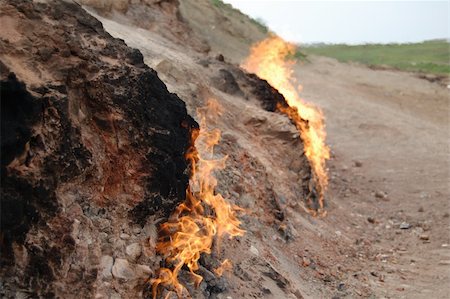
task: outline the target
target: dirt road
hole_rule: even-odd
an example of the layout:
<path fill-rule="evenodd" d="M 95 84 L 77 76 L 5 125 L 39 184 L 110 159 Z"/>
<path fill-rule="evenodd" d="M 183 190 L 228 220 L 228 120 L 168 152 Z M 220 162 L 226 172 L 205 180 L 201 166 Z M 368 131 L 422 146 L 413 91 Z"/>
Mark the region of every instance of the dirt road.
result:
<path fill-rule="evenodd" d="M 327 121 L 328 140 L 334 156 L 329 163 L 331 180 L 328 196 L 330 204 L 329 217 L 323 221 L 335 226 L 338 237 L 353 240 L 353 246 L 344 250 L 344 256 L 356 254 L 358 258 L 345 258 L 341 261 L 351 270 L 347 274 L 348 279 L 360 280 L 362 284 L 373 290 L 376 297 L 405 298 L 450 298 L 449 183 L 449 152 L 448 148 L 449 132 L 449 91 L 443 87 L 401 72 L 373 70 L 359 65 L 342 64 L 327 58 L 317 57 L 309 64 L 299 65 L 296 72 L 299 81 L 303 86 L 302 96 L 309 101 L 319 104 L 324 110 Z"/>

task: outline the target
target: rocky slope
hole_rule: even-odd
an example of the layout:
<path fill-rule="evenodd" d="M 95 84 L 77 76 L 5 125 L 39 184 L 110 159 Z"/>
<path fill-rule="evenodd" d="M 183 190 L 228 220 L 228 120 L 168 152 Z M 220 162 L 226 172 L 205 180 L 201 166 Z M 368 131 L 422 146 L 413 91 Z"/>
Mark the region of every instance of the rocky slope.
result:
<path fill-rule="evenodd" d="M 94 298 L 137 297 L 154 267 L 155 217 L 167 216 L 177 204 L 184 199 L 188 176 L 184 154 L 190 143 L 190 129 L 198 125 L 186 112 L 184 103 L 174 94 L 169 93 L 155 71 L 144 64 L 142 54 L 137 50 L 127 47 L 123 41 L 111 37 L 103 28 L 100 22 L 85 12 L 78 4 L 62 1 L 1 1 L 0 19 L 2 30 L 0 34 L 1 96 L 1 272 L 2 281 L 1 296 L 5 298 L 20 298 L 25 297 Z"/>
<path fill-rule="evenodd" d="M 273 239 L 286 242 L 294 238 L 296 231 L 286 216 L 287 205 L 301 209 L 296 198 L 305 198 L 312 193 L 310 168 L 302 152 L 302 144 L 294 127 L 286 117 L 273 112 L 275 103 L 284 103 L 283 97 L 266 82 L 245 73 L 219 56 L 217 60 L 204 55 L 210 47 L 196 35 L 180 15 L 177 1 L 150 1 L 134 3 L 83 1 L 103 16 L 97 15 L 114 34 L 126 39 L 129 46 L 138 46 L 145 55 L 109 35 L 98 20 L 88 14 L 76 3 L 69 1 L 4 1 L 0 18 L 2 29 L 0 44 L 2 116 L 2 180 L 1 189 L 2 207 L 1 258 L 2 296 L 8 298 L 24 297 L 93 298 L 132 298 L 149 296 L 149 279 L 159 267 L 161 258 L 154 253 L 158 223 L 165 220 L 184 198 L 189 174 L 184 155 L 190 141 L 190 130 L 198 125 L 187 113 L 183 101 L 168 91 L 155 72 L 143 62 L 155 67 L 171 89 L 184 98 L 192 114 L 210 98 L 216 98 L 225 113 L 211 124 L 224 132 L 223 140 L 217 149 L 217 155 L 229 157 L 226 169 L 218 173 L 219 190 L 228 200 L 250 210 L 243 218 L 248 235 L 214 250 L 213 259 L 204 258 L 201 262 L 206 277 L 199 289 L 190 291 L 197 298 L 221 296 L 223 292 L 233 296 L 257 296 L 265 292 L 302 295 L 297 286 L 282 275 L 274 264 L 266 261 L 267 252 L 259 254 L 255 244 Z M 234 259 L 235 273 L 225 280 L 217 280 L 212 273 L 217 255 L 230 257 L 237 251 L 249 250 L 254 257 L 243 255 L 243 260 Z M 262 280 L 268 278 L 278 282 L 269 289 Z M 249 273 L 252 263 L 256 263 L 261 271 Z M 252 284 L 242 287 L 250 279 Z M 293 186 L 285 181 L 296 181 Z"/>
<path fill-rule="evenodd" d="M 243 226 L 247 231 L 245 236 L 234 241 L 223 242 L 215 257 L 230 258 L 235 266 L 227 278 L 227 288 L 220 288 L 220 294 L 211 293 L 207 283 L 196 292 L 194 298 L 215 297 L 249 298 L 265 296 L 269 298 L 306 297 L 329 296 L 332 291 L 328 288 L 313 288 L 315 278 L 307 271 L 301 271 L 299 265 L 300 253 L 294 250 L 299 244 L 300 239 L 309 239 L 308 243 L 317 240 L 317 231 L 313 224 L 315 220 L 306 211 L 306 199 L 314 192 L 309 165 L 303 153 L 303 145 L 294 126 L 286 116 L 273 112 L 275 103 L 284 100 L 281 95 L 264 81 L 245 73 L 237 66 L 213 50 L 207 56 L 189 45 L 181 45 L 161 36 L 157 31 L 137 28 L 123 16 L 112 14 L 106 15 L 100 10 L 84 7 L 101 21 L 107 31 L 116 37 L 124 39 L 129 46 L 138 48 L 143 54 L 145 63 L 155 68 L 170 90 L 175 92 L 183 98 L 191 115 L 210 98 L 217 100 L 223 113 L 209 125 L 222 131 L 223 137 L 216 149 L 217 158 L 228 154 L 227 167 L 218 173 L 218 191 L 231 201 L 246 209 L 246 214 L 242 216 Z M 203 265 L 210 265 L 207 259 Z"/>
<path fill-rule="evenodd" d="M 233 7 L 220 1 L 202 0 L 195 1 L 189 0 L 180 0 L 179 11 L 183 19 L 188 25 L 196 36 L 207 42 L 213 53 L 222 53 L 231 63 L 240 63 L 249 53 L 249 46 L 256 42 L 265 38 L 268 33 L 265 27 Z"/>
<path fill-rule="evenodd" d="M 219 176 L 219 190 L 232 200 L 248 210 L 248 214 L 242 217 L 247 234 L 237 241 L 223 242 L 219 258 L 229 257 L 234 263 L 233 273 L 228 277 L 228 288 L 216 296 L 238 298 L 359 298 L 429 298 L 431 293 L 435 298 L 447 298 L 450 290 L 444 287 L 449 280 L 448 253 L 448 191 L 444 181 L 448 176 L 448 167 L 431 167 L 446 160 L 445 134 L 448 130 L 448 90 L 402 72 L 373 70 L 360 66 L 348 65 L 320 57 L 309 57 L 310 63 L 298 63 L 294 73 L 304 86 L 302 97 L 322 105 L 325 113 L 332 156 L 329 162 L 331 181 L 326 197 L 328 216 L 324 218 L 312 218 L 303 210 L 304 182 L 308 181 L 308 173 L 301 159 L 302 145 L 297 141 L 295 129 L 284 116 L 268 112 L 251 90 L 254 84 L 241 77 L 234 63 L 239 63 L 247 54 L 250 44 L 264 34 L 247 36 L 244 32 L 256 32 L 258 28 L 241 28 L 242 16 L 220 9 L 209 1 L 180 0 L 180 14 L 194 33 L 210 43 L 211 51 L 206 55 L 190 47 L 161 37 L 157 32 L 134 27 L 120 15 L 102 17 L 87 8 L 101 20 L 108 32 L 125 40 L 128 45 L 139 48 L 143 52 L 145 62 L 156 69 L 169 88 L 185 100 L 191 115 L 195 115 L 195 108 L 203 105 L 205 98 L 214 97 L 223 107 L 223 114 L 210 126 L 220 128 L 224 135 L 216 153 L 230 155 L 225 169 Z M 410 224 L 409 229 L 399 229 L 403 222 Z M 281 206 L 282 215 L 273 211 L 276 206 Z M 286 217 L 280 222 L 276 215 Z"/>
<path fill-rule="evenodd" d="M 224 240 L 208 255 L 200 258 L 201 273 L 205 278 L 197 289 L 190 283 L 186 271 L 181 271 L 193 298 L 444 298 L 448 298 L 449 257 L 447 169 L 429 165 L 442 165 L 447 156 L 444 132 L 448 132 L 448 92 L 439 86 L 398 72 L 372 70 L 319 57 L 309 57 L 311 62 L 294 69 L 304 86 L 303 97 L 323 105 L 333 155 L 329 164 L 331 180 L 327 195 L 328 217 L 316 219 L 307 213 L 305 199 L 314 194 L 310 170 L 296 129 L 285 116 L 273 112 L 275 102 L 283 102 L 282 96 L 265 82 L 242 71 L 236 66 L 247 54 L 250 44 L 266 36 L 250 19 L 237 11 L 208 0 L 77 0 L 94 18 L 70 1 L 1 1 L 1 21 L 2 173 L 1 295 L 5 297 L 122 298 L 150 297 L 148 280 L 163 263 L 155 248 L 158 227 L 183 198 L 188 178 L 187 165 L 183 157 L 194 122 L 190 117 L 211 98 L 217 100 L 221 112 L 207 124 L 222 131 L 222 138 L 215 150 L 215 159 L 227 155 L 226 168 L 216 173 L 219 192 L 229 201 L 246 209 L 240 217 L 245 235 L 232 240 Z M 232 260 L 233 268 L 220 279 L 212 271 L 223 258 Z"/>

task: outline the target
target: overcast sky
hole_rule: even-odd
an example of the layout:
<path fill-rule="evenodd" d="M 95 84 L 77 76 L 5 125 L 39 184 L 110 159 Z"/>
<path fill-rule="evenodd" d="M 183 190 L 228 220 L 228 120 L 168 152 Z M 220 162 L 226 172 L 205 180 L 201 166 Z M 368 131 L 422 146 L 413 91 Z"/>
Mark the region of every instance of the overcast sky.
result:
<path fill-rule="evenodd" d="M 438 38 L 449 38 L 449 1 L 344 1 L 262 0 L 223 0 L 245 13 L 255 18 L 260 18 L 264 20 L 270 29 L 289 41 L 304 43 L 320 42 L 335 43 L 347 43 L 354 44 L 372 42 L 378 43 L 401 42 L 414 42 Z"/>

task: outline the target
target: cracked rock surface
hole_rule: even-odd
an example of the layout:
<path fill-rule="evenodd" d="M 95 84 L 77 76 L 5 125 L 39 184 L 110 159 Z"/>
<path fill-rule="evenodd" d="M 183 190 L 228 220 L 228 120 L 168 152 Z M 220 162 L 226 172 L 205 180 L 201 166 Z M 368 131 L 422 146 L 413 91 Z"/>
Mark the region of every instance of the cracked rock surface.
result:
<path fill-rule="evenodd" d="M 82 298 L 138 297 L 151 273 L 150 266 L 159 263 L 154 253 L 155 231 L 154 222 L 156 218 L 166 215 L 184 198 L 188 175 L 184 153 L 189 144 L 191 128 L 198 126 L 187 113 L 184 102 L 169 92 L 154 70 L 145 65 L 141 53 L 105 32 L 101 23 L 83 10 L 78 4 L 67 1 L 2 1 L 0 16 L 1 120 L 1 278 L 0 297 L 5 298 L 39 297 Z"/>

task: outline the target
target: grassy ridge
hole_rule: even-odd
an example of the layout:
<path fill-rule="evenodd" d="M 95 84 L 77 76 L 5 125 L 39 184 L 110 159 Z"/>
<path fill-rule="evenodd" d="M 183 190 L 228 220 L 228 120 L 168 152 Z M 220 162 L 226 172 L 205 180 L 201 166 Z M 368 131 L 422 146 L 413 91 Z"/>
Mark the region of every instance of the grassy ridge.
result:
<path fill-rule="evenodd" d="M 231 4 L 225 3 L 221 0 L 210 0 L 213 5 L 218 8 L 236 12 L 237 13 L 249 19 L 253 24 L 257 26 L 260 31 L 264 33 L 268 33 L 269 29 L 265 23 L 265 21 L 260 18 L 253 18 L 243 13 L 238 9 L 233 7 Z"/>
<path fill-rule="evenodd" d="M 389 44 L 345 45 L 344 44 L 312 46 L 302 47 L 302 51 L 308 54 L 312 54 L 331 57 L 335 58 L 343 62 L 357 62 L 372 66 L 387 66 L 402 70 L 438 74 L 443 75 L 450 74 L 450 42 L 443 40 L 433 40 L 420 43 L 402 44 Z"/>

